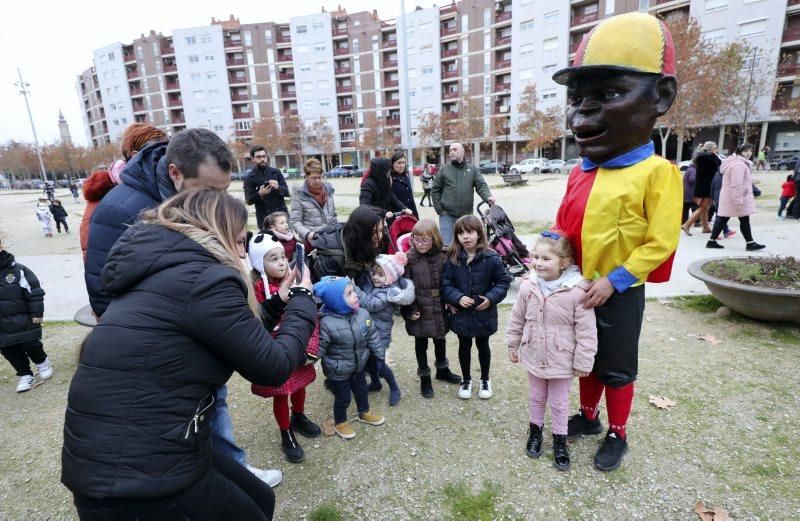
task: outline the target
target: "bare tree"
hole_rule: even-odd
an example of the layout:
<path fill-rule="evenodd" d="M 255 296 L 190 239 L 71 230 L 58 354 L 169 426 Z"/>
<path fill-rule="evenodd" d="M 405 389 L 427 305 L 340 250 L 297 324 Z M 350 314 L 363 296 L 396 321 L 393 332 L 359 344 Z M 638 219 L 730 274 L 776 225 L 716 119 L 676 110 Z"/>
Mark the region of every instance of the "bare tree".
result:
<path fill-rule="evenodd" d="M 253 124 L 251 132 L 253 144 L 263 146 L 267 154 L 271 160 L 270 162 L 274 164 L 274 156 L 278 154 L 282 149 L 283 141 L 283 135 L 276 119 L 271 116 L 263 116 Z"/>
<path fill-rule="evenodd" d="M 541 111 L 538 107 L 538 94 L 536 84 L 531 83 L 526 86 L 521 95 L 517 108 L 519 119 L 516 128 L 518 134 L 528 141 L 522 150 L 529 152 L 536 151 L 553 143 L 564 135 L 564 126 L 562 108 L 554 106 Z"/>
<path fill-rule="evenodd" d="M 323 157 L 323 167 L 325 170 L 329 169 L 329 156 L 334 153 L 336 143 L 335 136 L 325 117 L 321 117 L 320 120 L 313 122 L 311 126 L 306 129 L 306 141 L 312 147 L 320 151 Z"/>
<path fill-rule="evenodd" d="M 441 115 L 434 113 L 427 112 L 418 117 L 417 135 L 419 146 L 423 151 L 426 156 L 432 148 L 440 146 L 442 143 L 443 134 L 442 119 Z"/>
<path fill-rule="evenodd" d="M 737 60 L 740 68 L 737 74 L 732 77 L 728 83 L 723 83 L 727 113 L 739 122 L 741 141 L 748 141 L 756 132 L 756 127 L 750 125 L 751 121 L 762 119 L 766 116 L 760 112 L 759 101 L 764 97 L 773 93 L 776 63 L 762 48 L 742 43 L 735 43 L 729 51 L 733 59 Z"/>

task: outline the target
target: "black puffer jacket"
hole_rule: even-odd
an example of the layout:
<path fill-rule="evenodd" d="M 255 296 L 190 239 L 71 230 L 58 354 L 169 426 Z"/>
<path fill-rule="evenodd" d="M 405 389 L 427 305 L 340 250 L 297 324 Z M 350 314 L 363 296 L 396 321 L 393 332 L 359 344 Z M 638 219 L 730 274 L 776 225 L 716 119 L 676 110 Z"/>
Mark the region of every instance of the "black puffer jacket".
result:
<path fill-rule="evenodd" d="M 408 174 L 403 174 L 391 173 L 392 183 L 392 190 L 399 201 L 412 211 L 412 214 L 419 220 L 419 216 L 414 197 L 412 177 Z"/>
<path fill-rule="evenodd" d="M 0 346 L 4 346 L 38 340 L 42 335 L 41 325 L 32 323 L 32 318 L 42 318 L 44 307 L 43 300 L 45 293 L 41 288 L 38 279 L 31 270 L 24 266 L 15 262 L 14 256 L 6 251 L 0 249 Z"/>
<path fill-rule="evenodd" d="M 311 241 L 311 245 L 314 250 L 312 257 L 313 261 L 311 265 L 312 278 L 317 281 L 324 276 L 349 276 L 360 287 L 364 283 L 368 273 L 365 267 L 356 261 L 351 260 L 344 245 L 343 236 L 344 223 L 336 223 L 327 226 L 317 232 Z"/>
<path fill-rule="evenodd" d="M 410 336 L 429 338 L 444 338 L 448 330 L 448 317 L 444 307 L 444 301 L 442 291 L 442 274 L 447 255 L 443 252 L 435 252 L 431 251 L 422 255 L 412 248 L 407 254 L 407 263 L 404 276 L 412 280 L 415 288 L 415 301 L 412 305 L 402 307 L 402 313 L 405 320 L 406 331 Z M 409 318 L 416 312 L 421 312 L 418 320 L 413 321 Z"/>
<path fill-rule="evenodd" d="M 359 200 L 359 205 L 370 205 L 381 209 L 385 212 L 397 212 L 408 208 L 401 202 L 392 190 L 386 190 L 378 184 L 374 178 L 369 177 L 362 182 Z"/>
<path fill-rule="evenodd" d="M 159 497 L 173 494 L 192 485 L 209 470 L 211 451 L 208 421 L 212 414 L 214 390 L 229 379 L 234 369 L 250 381 L 266 385 L 281 385 L 305 358 L 305 348 L 312 333 L 317 308 L 310 297 L 301 295 L 291 298 L 279 334 L 273 339 L 247 306 L 246 284 L 237 272 L 217 261 L 208 251 L 184 235 L 159 226 L 136 223 L 115 243 L 103 272 L 103 280 L 114 299 L 89 337 L 70 387 L 64 429 L 61 481 L 73 492 L 95 498 L 123 497 L 130 498 Z"/>

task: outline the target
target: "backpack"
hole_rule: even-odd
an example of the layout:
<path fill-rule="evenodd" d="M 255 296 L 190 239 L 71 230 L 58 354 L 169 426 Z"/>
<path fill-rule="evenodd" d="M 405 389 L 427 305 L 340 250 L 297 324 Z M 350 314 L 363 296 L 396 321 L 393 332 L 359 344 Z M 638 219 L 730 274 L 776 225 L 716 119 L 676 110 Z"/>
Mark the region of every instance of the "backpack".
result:
<path fill-rule="evenodd" d="M 310 274 L 314 283 L 318 282 L 323 276 L 330 275 L 337 275 L 341 276 L 345 275 L 346 267 L 346 254 L 343 243 L 342 234 L 344 223 L 333 223 L 320 230 L 310 241 L 312 251 L 308 254 Z"/>

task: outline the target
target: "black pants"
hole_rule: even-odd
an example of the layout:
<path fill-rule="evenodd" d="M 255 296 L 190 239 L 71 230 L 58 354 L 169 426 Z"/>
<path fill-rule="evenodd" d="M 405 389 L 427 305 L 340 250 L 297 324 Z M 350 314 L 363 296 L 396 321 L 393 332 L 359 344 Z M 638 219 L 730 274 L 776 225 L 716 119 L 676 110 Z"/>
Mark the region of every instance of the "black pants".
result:
<path fill-rule="evenodd" d="M 717 240 L 720 234 L 727 225 L 730 218 L 717 215 L 713 226 L 710 239 L 713 240 Z M 738 217 L 740 224 L 740 230 L 744 239 L 749 243 L 753 241 L 749 218 L 749 216 Z"/>
<path fill-rule="evenodd" d="M 61 233 L 61 226 L 63 225 L 64 228 L 66 232 L 69 232 L 69 228 L 67 222 L 65 218 L 60 218 L 62 219 L 55 219 L 58 233 Z"/>
<path fill-rule="evenodd" d="M 125 498 L 97 499 L 75 494 L 74 501 L 81 520 L 102 521 L 157 521 L 240 519 L 264 521 L 272 519 L 276 497 L 270 486 L 263 482 L 231 458 L 217 451 L 213 451 L 212 467 L 201 479 L 186 489 L 174 495 L 160 498 Z"/>
<path fill-rule="evenodd" d="M 614 292 L 604 304 L 595 308 L 597 331 L 598 347 L 593 370 L 602 382 L 613 387 L 621 387 L 636 380 L 638 369 L 638 346 L 645 305 L 645 285 L 627 288 L 623 293 Z"/>
<path fill-rule="evenodd" d="M 424 192 L 419 204 L 420 206 L 424 206 L 424 202 L 426 198 L 427 197 L 430 204 L 432 204 L 431 197 L 431 189 L 426 188 L 425 187 Z"/>
<path fill-rule="evenodd" d="M 418 372 L 421 374 L 430 374 L 430 369 L 428 363 L 427 351 L 428 347 L 428 338 L 424 337 L 415 337 L 415 352 L 418 365 Z M 435 366 L 437 369 L 444 366 L 446 362 L 446 342 L 444 338 L 438 339 L 434 338 L 433 340 L 435 359 Z"/>
<path fill-rule="evenodd" d="M 478 352 L 478 356 L 482 380 L 488 380 L 491 360 L 491 353 L 489 343 L 489 337 L 475 337 L 475 342 Z M 472 338 L 458 335 L 459 345 L 459 358 L 462 374 L 463 381 L 471 380 L 470 368 L 471 364 L 471 358 Z"/>
<path fill-rule="evenodd" d="M 29 359 L 36 364 L 40 364 L 44 362 L 47 356 L 43 349 L 42 341 L 38 340 L 0 347 L 0 352 L 9 362 L 16 371 L 17 376 L 33 376 L 29 363 Z"/>
<path fill-rule="evenodd" d="M 685 202 L 684 200 L 681 220 L 681 224 L 688 220 L 689 215 L 696 210 L 697 206 L 694 202 Z"/>
<path fill-rule="evenodd" d="M 355 397 L 358 413 L 364 413 L 369 411 L 368 391 L 365 372 L 361 371 L 354 374 L 345 380 L 340 380 L 328 379 L 329 388 L 334 395 L 334 419 L 337 424 L 347 421 L 347 410 L 351 402 L 351 395 Z"/>
<path fill-rule="evenodd" d="M 800 205 L 797 200 L 797 196 L 800 196 L 800 179 L 794 181 L 796 195 L 793 201 L 793 205 L 792 216 L 795 219 L 800 219 Z"/>

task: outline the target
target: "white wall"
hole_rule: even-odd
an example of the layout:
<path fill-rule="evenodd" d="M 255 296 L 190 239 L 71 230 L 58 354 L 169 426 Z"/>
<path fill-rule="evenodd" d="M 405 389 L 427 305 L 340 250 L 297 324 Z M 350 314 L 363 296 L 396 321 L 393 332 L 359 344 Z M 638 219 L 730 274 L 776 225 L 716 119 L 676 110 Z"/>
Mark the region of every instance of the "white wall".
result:
<path fill-rule="evenodd" d="M 201 27 L 174 30 L 173 39 L 185 119 L 187 128 L 207 128 L 216 132 L 225 141 L 233 132 L 233 118 L 222 31 L 220 24 Z M 200 73 L 199 79 L 192 79 L 192 73 Z M 190 59 L 197 56 L 197 63 Z"/>
<path fill-rule="evenodd" d="M 127 126 L 134 122 L 131 100 L 121 43 L 116 43 L 94 50 L 94 63 L 102 98 L 102 105 L 105 111 L 110 140 L 113 142 L 120 139 Z"/>

